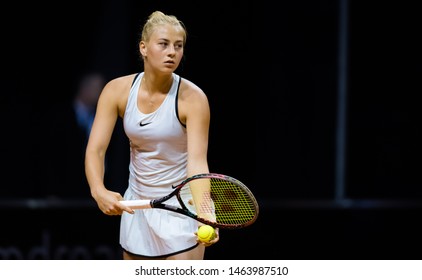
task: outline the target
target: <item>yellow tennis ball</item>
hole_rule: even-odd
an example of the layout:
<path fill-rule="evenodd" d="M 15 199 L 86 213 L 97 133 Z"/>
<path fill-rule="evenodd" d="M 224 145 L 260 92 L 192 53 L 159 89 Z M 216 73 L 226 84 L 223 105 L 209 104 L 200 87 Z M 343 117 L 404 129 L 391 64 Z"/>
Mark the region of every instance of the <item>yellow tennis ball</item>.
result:
<path fill-rule="evenodd" d="M 215 231 L 213 227 L 209 225 L 203 225 L 198 229 L 197 233 L 198 239 L 199 240 L 202 242 L 208 242 L 213 239 L 214 239 L 215 235 Z"/>

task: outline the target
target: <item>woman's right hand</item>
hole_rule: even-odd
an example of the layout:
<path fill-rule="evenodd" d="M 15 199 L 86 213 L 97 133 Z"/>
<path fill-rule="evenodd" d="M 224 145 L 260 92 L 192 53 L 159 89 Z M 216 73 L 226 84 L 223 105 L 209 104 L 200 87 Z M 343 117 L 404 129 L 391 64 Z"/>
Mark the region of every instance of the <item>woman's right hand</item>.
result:
<path fill-rule="evenodd" d="M 95 201 L 96 199 L 97 204 L 100 209 L 104 214 L 112 216 L 115 215 L 120 215 L 125 211 L 133 215 L 134 211 L 134 210 L 127 206 L 126 206 L 119 202 L 119 201 L 123 200 L 123 198 L 120 193 L 112 191 L 106 190 L 96 195 Z"/>

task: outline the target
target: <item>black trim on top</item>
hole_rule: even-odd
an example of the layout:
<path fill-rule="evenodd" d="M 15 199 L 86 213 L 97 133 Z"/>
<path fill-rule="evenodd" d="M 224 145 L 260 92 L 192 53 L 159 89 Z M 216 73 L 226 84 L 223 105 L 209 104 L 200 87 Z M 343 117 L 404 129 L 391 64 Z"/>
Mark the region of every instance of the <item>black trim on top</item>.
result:
<path fill-rule="evenodd" d="M 131 87 L 132 87 L 135 82 L 137 78 L 141 73 L 142 72 L 140 72 L 136 74 L 133 80 Z"/>
<path fill-rule="evenodd" d="M 179 80 L 176 93 L 176 100 L 175 104 L 176 116 L 182 126 L 186 128 L 186 124 L 183 124 L 180 119 L 179 117 L 178 106 L 178 102 L 179 90 L 182 79 L 183 78 L 179 76 Z"/>

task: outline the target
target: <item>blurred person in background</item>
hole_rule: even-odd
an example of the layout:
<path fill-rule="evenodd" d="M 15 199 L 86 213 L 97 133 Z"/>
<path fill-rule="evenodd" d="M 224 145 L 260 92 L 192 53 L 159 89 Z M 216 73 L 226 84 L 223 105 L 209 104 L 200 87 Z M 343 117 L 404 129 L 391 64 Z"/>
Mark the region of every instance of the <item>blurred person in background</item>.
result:
<path fill-rule="evenodd" d="M 98 99 L 104 86 L 106 81 L 102 74 L 95 72 L 83 76 L 79 83 L 79 85 L 73 101 L 74 117 L 78 126 L 80 130 L 80 137 L 85 139 L 85 143 L 87 142 L 91 129 L 95 114 Z"/>
<path fill-rule="evenodd" d="M 81 74 L 74 87 L 73 92 L 64 104 L 54 104 L 51 115 L 52 120 L 51 125 L 48 125 L 49 136 L 44 147 L 45 161 L 46 184 L 38 191 L 48 197 L 64 199 L 86 199 L 90 197 L 89 187 L 85 176 L 84 165 L 85 151 L 95 114 L 97 103 L 102 90 L 105 85 L 107 80 L 103 74 L 97 71 L 89 71 Z M 128 144 L 122 128 L 119 123 L 114 134 L 112 144 L 105 163 L 107 169 L 109 165 L 115 166 L 106 178 L 107 182 L 118 187 L 123 184 L 118 179 L 127 175 L 127 167 L 123 167 L 128 156 L 125 148 Z"/>

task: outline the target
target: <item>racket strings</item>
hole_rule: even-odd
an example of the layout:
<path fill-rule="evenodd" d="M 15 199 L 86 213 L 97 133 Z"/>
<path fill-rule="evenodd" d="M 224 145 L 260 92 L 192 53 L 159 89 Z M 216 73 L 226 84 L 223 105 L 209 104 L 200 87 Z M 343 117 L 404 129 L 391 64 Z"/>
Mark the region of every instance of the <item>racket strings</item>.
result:
<path fill-rule="evenodd" d="M 239 224 L 246 224 L 253 221 L 255 219 L 257 212 L 257 206 L 255 200 L 246 189 L 230 181 L 215 178 L 211 178 L 211 194 L 214 205 L 216 218 L 218 223 L 234 225 Z"/>

